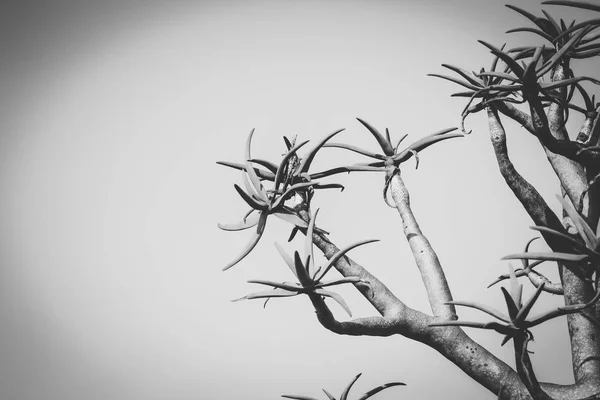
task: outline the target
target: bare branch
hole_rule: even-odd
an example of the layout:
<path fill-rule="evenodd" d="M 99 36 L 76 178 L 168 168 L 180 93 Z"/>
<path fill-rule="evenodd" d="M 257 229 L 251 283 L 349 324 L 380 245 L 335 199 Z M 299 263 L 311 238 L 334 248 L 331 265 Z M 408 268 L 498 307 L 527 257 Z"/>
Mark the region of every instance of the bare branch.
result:
<path fill-rule="evenodd" d="M 392 197 L 403 222 L 403 226 L 404 234 L 408 242 L 420 273 L 427 292 L 429 303 L 434 316 L 442 317 L 448 320 L 453 320 L 457 319 L 456 312 L 454 305 L 448 304 L 444 304 L 452 301 L 452 295 L 443 270 L 439 260 L 434 250 L 428 240 L 422 232 L 410 207 L 410 202 L 409 193 L 400 175 L 400 170 L 395 168 L 394 172 L 388 172 Z"/>
<path fill-rule="evenodd" d="M 490 136 L 500 171 L 506 182 L 509 187 L 523 206 L 536 225 L 550 228 L 559 231 L 563 231 L 564 229 L 559 219 L 549 207 L 545 201 L 536 189 L 518 173 L 508 155 L 506 141 L 506 134 L 495 106 L 491 106 L 487 108 Z M 558 251 L 564 247 L 563 243 L 550 235 L 543 232 L 542 233 L 546 241 L 554 251 Z"/>

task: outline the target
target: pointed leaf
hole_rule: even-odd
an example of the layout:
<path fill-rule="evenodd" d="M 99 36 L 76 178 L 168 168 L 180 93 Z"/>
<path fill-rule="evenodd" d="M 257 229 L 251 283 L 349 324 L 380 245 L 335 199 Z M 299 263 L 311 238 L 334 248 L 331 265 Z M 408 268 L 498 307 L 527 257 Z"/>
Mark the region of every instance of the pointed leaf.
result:
<path fill-rule="evenodd" d="M 435 77 L 450 81 L 471 90 L 477 91 L 478 90 L 482 88 L 480 86 L 476 86 L 470 83 L 471 82 L 463 81 L 461 80 L 450 76 L 438 74 L 427 74 L 427 76 Z"/>
<path fill-rule="evenodd" d="M 258 168 L 254 168 L 255 173 L 256 173 L 259 178 L 271 181 L 273 181 L 275 177 L 275 175 L 269 171 L 262 170 Z M 216 161 L 217 164 L 225 166 L 242 171 L 245 171 L 246 166 L 242 164 L 235 163 L 224 161 Z"/>
<path fill-rule="evenodd" d="M 287 222 L 300 227 L 305 228 L 307 227 L 307 223 L 299 217 L 297 215 L 286 212 L 285 213 L 281 207 L 278 211 L 272 214 L 273 215 Z"/>
<path fill-rule="evenodd" d="M 312 286 L 313 282 L 311 278 L 306 269 L 306 267 L 303 263 L 298 252 L 296 250 L 294 253 L 294 263 L 297 277 L 302 286 Z"/>
<path fill-rule="evenodd" d="M 450 301 L 443 304 L 462 306 L 477 309 L 490 315 L 504 322 L 510 323 L 510 319 L 502 313 L 490 307 L 480 304 L 474 302 L 464 301 Z"/>
<path fill-rule="evenodd" d="M 515 305 L 516 305 L 517 309 L 520 309 L 522 304 L 522 285 L 519 284 L 516 278 L 513 267 L 509 263 L 509 269 L 510 285 L 511 291 L 510 293 Z"/>
<path fill-rule="evenodd" d="M 249 160 L 251 157 L 251 143 L 253 135 L 255 131 L 255 129 L 253 128 L 248 136 L 246 143 L 245 158 L 245 160 Z"/>
<path fill-rule="evenodd" d="M 228 224 L 224 224 L 218 223 L 218 227 L 223 230 L 228 231 L 238 231 L 248 229 L 257 225 L 259 218 L 259 214 L 255 214 L 245 220 L 238 223 Z"/>
<path fill-rule="evenodd" d="M 346 277 L 336 280 L 317 284 L 316 287 L 321 288 L 334 286 L 349 283 L 360 283 L 358 282 L 367 283 L 364 280 L 356 276 L 352 276 L 350 277 Z"/>
<path fill-rule="evenodd" d="M 383 152 L 388 156 L 392 156 L 394 153 L 393 149 L 392 144 L 388 142 L 384 136 L 376 129 L 368 123 L 360 118 L 355 118 L 364 126 L 365 126 L 378 142 Z"/>
<path fill-rule="evenodd" d="M 278 167 L 279 166 L 267 160 L 259 159 L 253 158 L 255 159 L 249 159 L 248 161 L 255 163 L 259 165 L 263 166 L 268 169 L 271 173 L 276 174 Z M 258 168 L 255 168 L 255 174 L 257 169 Z"/>
<path fill-rule="evenodd" d="M 574 246 L 577 250 L 584 251 L 589 250 L 581 243 L 570 236 L 558 231 L 546 227 L 540 226 L 532 226 L 531 229 L 550 234 L 558 237 L 569 243 Z"/>
<path fill-rule="evenodd" d="M 521 253 L 513 254 L 503 257 L 502 260 L 517 259 L 541 260 L 548 261 L 554 261 L 577 262 L 581 261 L 589 256 L 585 255 L 565 253 L 553 252 L 542 252 L 538 253 L 534 252 L 530 252 L 526 253 Z"/>
<path fill-rule="evenodd" d="M 265 190 L 263 186 L 255 172 L 253 167 L 251 163 L 247 161 L 246 164 L 246 171 L 251 183 L 259 197 L 266 203 L 270 201 Z"/>
<path fill-rule="evenodd" d="M 236 301 L 246 300 L 266 298 L 287 297 L 291 297 L 296 296 L 300 293 L 296 292 L 291 292 L 285 289 L 281 289 L 275 288 L 277 289 L 265 291 L 252 293 L 240 298 L 232 300 L 232 302 L 238 302 Z"/>
<path fill-rule="evenodd" d="M 542 4 L 557 5 L 569 6 L 584 9 L 595 11 L 600 11 L 600 5 L 595 5 L 588 2 L 573 1 L 567 0 L 549 0 L 547 1 L 543 1 Z"/>
<path fill-rule="evenodd" d="M 239 262 L 251 252 L 259 241 L 262 235 L 262 233 L 256 233 L 251 240 L 237 257 L 223 268 L 223 271 L 227 270 L 235 265 Z"/>
<path fill-rule="evenodd" d="M 370 240 L 365 240 L 357 242 L 346 247 L 339 251 L 330 258 L 328 262 L 319 276 L 315 281 L 318 282 L 322 279 L 336 262 L 349 251 L 357 247 L 367 244 L 380 241 L 376 239 L 372 239 Z"/>
<path fill-rule="evenodd" d="M 589 28 L 585 28 L 578 32 L 564 45 L 547 61 L 544 64 L 536 73 L 538 77 L 542 76 L 551 70 L 560 60 L 564 55 L 574 47 L 583 36 L 589 32 Z"/>
<path fill-rule="evenodd" d="M 329 400 L 336 400 L 336 398 L 327 391 L 328 390 L 322 389 L 324 393 L 325 393 Z"/>
<path fill-rule="evenodd" d="M 505 32 L 507 33 L 528 32 L 536 34 L 547 40 L 548 42 L 552 43 L 554 38 L 547 33 L 539 29 L 527 27 L 523 27 L 519 28 L 511 29 Z"/>
<path fill-rule="evenodd" d="M 331 298 L 335 301 L 347 312 L 349 316 L 352 316 L 351 312 L 347 304 L 339 294 L 322 289 L 315 289 L 314 292 L 320 295 Z"/>
<path fill-rule="evenodd" d="M 302 287 L 296 284 L 296 285 L 288 283 L 271 281 L 269 280 L 249 280 L 246 282 L 250 283 L 259 284 L 273 287 L 285 290 L 292 292 L 298 292 L 302 291 Z"/>
<path fill-rule="evenodd" d="M 385 389 L 396 386 L 406 386 L 406 384 L 401 382 L 391 382 L 386 384 L 385 384 L 372 389 L 359 398 L 358 400 L 366 400 L 373 396 L 374 395 Z"/>
<path fill-rule="evenodd" d="M 564 209 L 568 214 L 577 229 L 579 234 L 582 238 L 588 248 L 594 250 L 598 245 L 598 240 L 592 230 L 584 219 L 580 215 L 571 204 L 571 203 L 567 201 L 561 196 L 557 194 L 557 197 Z"/>
<path fill-rule="evenodd" d="M 480 88 L 484 86 L 483 81 L 480 79 L 469 74 L 466 70 L 447 64 L 442 64 L 442 66 L 451 70 L 457 73 L 465 79 L 471 84 L 475 86 Z"/>
<path fill-rule="evenodd" d="M 600 80 L 597 80 L 593 78 L 587 77 L 576 77 L 562 80 L 545 83 L 540 83 L 539 86 L 544 90 L 551 90 L 566 86 L 571 85 L 577 82 L 584 81 L 590 81 L 596 84 L 600 84 Z"/>
<path fill-rule="evenodd" d="M 280 397 L 287 398 L 297 400 L 319 400 L 313 397 L 297 395 L 283 395 Z"/>
<path fill-rule="evenodd" d="M 334 147 L 346 149 L 357 153 L 363 155 L 376 159 L 383 160 L 385 159 L 385 156 L 367 151 L 352 145 L 339 143 L 329 143 L 322 146 L 325 147 Z"/>
<path fill-rule="evenodd" d="M 508 292 L 504 287 L 501 287 L 502 292 L 504 296 L 508 311 L 510 319 L 513 320 L 515 319 L 517 314 L 519 310 L 510 294 Z"/>
<path fill-rule="evenodd" d="M 234 188 L 247 204 L 251 207 L 257 210 L 265 210 L 269 207 L 265 204 L 260 203 L 242 190 L 237 184 L 234 184 Z"/>
<path fill-rule="evenodd" d="M 498 56 L 519 78 L 522 78 L 524 72 L 522 68 L 511 56 L 492 45 L 484 41 L 480 40 L 477 42 L 479 42 L 490 49 L 494 55 Z"/>
<path fill-rule="evenodd" d="M 359 373 L 346 387 L 343 391 L 340 397 L 340 400 L 347 400 L 348 394 L 350 390 L 353 385 L 362 374 L 363 373 Z"/>
<path fill-rule="evenodd" d="M 345 130 L 345 128 L 342 128 L 328 135 L 323 139 L 311 150 L 305 155 L 301 162 L 299 169 L 300 172 L 307 172 L 317 152 L 324 146 L 327 141 L 337 134 Z"/>
<path fill-rule="evenodd" d="M 537 289 L 535 293 L 525 304 L 519 311 L 515 319 L 515 325 L 519 326 L 523 322 L 524 322 L 532 308 L 542 292 L 545 286 L 545 282 L 542 282 L 540 286 Z"/>

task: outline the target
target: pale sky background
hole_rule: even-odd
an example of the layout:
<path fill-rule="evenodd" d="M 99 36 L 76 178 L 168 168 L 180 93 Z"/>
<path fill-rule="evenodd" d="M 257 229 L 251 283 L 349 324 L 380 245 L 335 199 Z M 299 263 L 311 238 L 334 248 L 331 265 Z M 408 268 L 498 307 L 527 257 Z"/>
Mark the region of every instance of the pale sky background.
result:
<path fill-rule="evenodd" d="M 245 244 L 250 234 L 219 231 L 216 222 L 236 222 L 247 208 L 233 189 L 240 173 L 214 164 L 218 160 L 242 161 L 244 141 L 251 128 L 256 128 L 253 154 L 276 161 L 284 149 L 282 135 L 317 140 L 337 128 L 347 128 L 336 140 L 376 149 L 376 143 L 354 118 L 360 116 L 379 128 L 389 127 L 394 138 L 409 132 L 408 142 L 459 123 L 464 100 L 449 97 L 458 87 L 425 74 L 446 72 L 439 64 L 448 62 L 471 70 L 490 65 L 491 55 L 476 39 L 513 45 L 536 42 L 530 35 L 503 35 L 507 29 L 528 24 L 526 20 L 494 0 L 426 1 L 375 1 L 15 2 L 0 7 L 0 262 L 0 398 L 8 400 L 64 399 L 117 400 L 174 399 L 277 399 L 283 393 L 323 397 L 322 387 L 337 395 L 356 373 L 364 373 L 353 389 L 354 397 L 388 381 L 403 381 L 409 386 L 382 391 L 374 399 L 495 398 L 430 348 L 403 338 L 341 337 L 321 328 L 306 297 L 274 300 L 263 310 L 261 301 L 229 302 L 260 288 L 245 282 L 253 278 L 289 280 L 292 276 L 272 244 L 277 240 L 291 253 L 301 242 L 285 243 L 290 227 L 281 221 L 270 222 L 259 246 L 244 261 L 225 273 L 220 270 Z M 502 308 L 500 289 L 485 287 L 508 267 L 501 257 L 520 250 L 532 235 L 531 223 L 500 177 L 488 139 L 486 117 L 477 114 L 466 121 L 473 135 L 439 144 L 422 153 L 419 171 L 409 161 L 403 172 L 421 228 L 438 251 L 456 300 L 475 300 Z M 383 240 L 351 252 L 410 306 L 428 312 L 428 304 L 397 216 L 381 199 L 382 174 L 355 174 L 327 180 L 347 184 L 346 192 L 321 192 L 313 204 L 321 209 L 319 223 L 340 247 L 368 237 Z M 565 318 L 534 328 L 533 363 L 540 379 L 560 383 L 572 382 Z M 558 210 L 556 182 L 536 141 L 517 125 L 506 122 L 510 152 L 517 167 Z M 500 348 L 501 335 L 469 329 L 473 338 L 513 365 L 511 344 Z M 314 170 L 365 160 L 333 148 L 320 152 Z M 357 317 L 376 312 L 350 288 L 339 288 Z M 534 313 L 556 306 L 561 299 L 546 294 Z M 580 17 L 585 14 L 547 6 L 557 16 Z M 485 315 L 460 309 L 461 319 L 486 320 Z M 539 2 L 527 0 L 517 4 L 539 15 Z M 596 59 L 579 72 L 598 71 Z M 338 318 L 347 318 L 337 304 L 330 305 Z M 555 278 L 553 265 L 540 269 Z"/>

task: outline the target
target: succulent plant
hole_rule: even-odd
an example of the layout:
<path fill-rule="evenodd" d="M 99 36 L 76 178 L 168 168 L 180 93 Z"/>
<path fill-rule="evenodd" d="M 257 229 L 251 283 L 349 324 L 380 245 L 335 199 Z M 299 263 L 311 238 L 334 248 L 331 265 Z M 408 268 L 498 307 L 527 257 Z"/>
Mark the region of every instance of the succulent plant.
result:
<path fill-rule="evenodd" d="M 350 250 L 362 245 L 378 241 L 376 240 L 366 240 L 357 242 L 344 248 L 331 257 L 323 267 L 315 268 L 313 245 L 313 236 L 318 209 L 316 210 L 308 225 L 305 243 L 305 255 L 303 259 L 297 250 L 294 253 L 294 258 L 290 257 L 281 247 L 279 244 L 275 243 L 276 248 L 298 281 L 299 282 L 276 282 L 268 280 L 249 280 L 248 283 L 254 283 L 269 286 L 273 288 L 273 290 L 262 292 L 252 293 L 234 301 L 249 299 L 283 297 L 291 297 L 303 294 L 315 294 L 331 298 L 340 304 L 350 316 L 351 312 L 348 306 L 341 296 L 336 293 L 323 289 L 327 287 L 348 283 L 369 285 L 368 282 L 358 277 L 346 277 L 331 281 L 324 282 L 322 280 L 336 262 Z"/>
<path fill-rule="evenodd" d="M 227 270 L 239 262 L 251 252 L 259 241 L 263 234 L 268 216 L 273 215 L 293 224 L 296 232 L 296 227 L 307 228 L 306 222 L 299 217 L 294 210 L 286 205 L 286 201 L 290 200 L 296 193 L 317 189 L 339 188 L 343 190 L 343 186 L 336 184 L 322 184 L 312 180 L 311 175 L 307 172 L 316 154 L 327 140 L 344 130 L 340 129 L 332 133 L 319 142 L 300 162 L 296 155 L 297 151 L 305 145 L 308 140 L 289 148 L 279 165 L 260 159 L 251 159 L 251 143 L 254 130 L 250 132 L 246 144 L 245 164 L 239 164 L 221 161 L 217 163 L 242 171 L 242 178 L 246 191 L 234 183 L 234 188 L 251 209 L 243 218 L 241 222 L 233 224 L 218 224 L 219 228 L 228 231 L 238 231 L 256 227 L 255 233 L 250 241 L 238 256 L 222 269 Z M 263 181 L 274 182 L 271 189 L 264 188 Z M 254 164 L 262 166 L 267 169 L 258 168 Z"/>
<path fill-rule="evenodd" d="M 429 326 L 459 326 L 493 330 L 504 335 L 502 346 L 515 336 L 526 337 L 532 336 L 528 329 L 551 319 L 567 314 L 576 312 L 591 305 L 590 304 L 563 307 L 550 311 L 531 319 L 527 319 L 532 308 L 542 292 L 544 288 L 545 284 L 543 283 L 539 286 L 534 294 L 524 303 L 522 301 L 522 285 L 518 283 L 512 267 L 510 267 L 510 293 L 503 287 L 501 287 L 508 311 L 508 315 L 481 304 L 473 302 L 459 301 L 453 301 L 445 303 L 449 304 L 477 309 L 491 316 L 502 322 L 495 321 L 486 323 L 462 321 L 458 320 L 434 322 Z"/>

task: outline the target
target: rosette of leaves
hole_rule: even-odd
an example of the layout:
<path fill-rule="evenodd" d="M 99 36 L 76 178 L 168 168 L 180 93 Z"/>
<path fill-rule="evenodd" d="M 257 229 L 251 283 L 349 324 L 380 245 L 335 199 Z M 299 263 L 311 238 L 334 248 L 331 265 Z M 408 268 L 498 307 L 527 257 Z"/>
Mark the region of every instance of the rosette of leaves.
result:
<path fill-rule="evenodd" d="M 525 101 L 518 96 L 514 86 L 509 84 L 502 84 L 505 79 L 503 76 L 509 71 L 508 66 L 503 72 L 496 75 L 489 75 L 488 73 L 496 73 L 499 57 L 495 56 L 488 72 L 482 67 L 479 73 L 474 72 L 470 72 L 459 67 L 447 64 L 442 64 L 442 67 L 449 69 L 459 75 L 462 79 L 451 76 L 439 74 L 428 74 L 428 75 L 449 81 L 457 84 L 469 90 L 451 94 L 452 97 L 466 97 L 471 98 L 461 113 L 461 131 L 465 134 L 472 133 L 466 131 L 464 125 L 465 120 L 468 115 L 482 110 L 491 103 L 498 101 L 503 101 L 520 104 Z M 472 104 L 476 99 L 481 99 L 480 103 Z M 504 50 L 504 44 L 501 49 Z"/>
<path fill-rule="evenodd" d="M 312 182 L 311 185 L 304 186 L 314 189 L 338 188 L 343 189 L 343 186 L 338 184 L 322 184 L 317 182 L 313 182 L 314 179 L 326 177 L 335 174 L 326 172 L 316 173 L 309 173 L 309 169 L 317 153 L 332 137 L 346 129 L 340 129 L 333 132 L 322 139 L 309 151 L 302 157 L 298 156 L 297 151 L 309 142 L 308 140 L 302 142 L 298 144 L 292 143 L 284 136 L 284 140 L 286 144 L 287 150 L 282 160 L 277 164 L 267 160 L 251 157 L 251 143 L 254 132 L 254 128 L 250 133 L 246 142 L 245 163 L 243 164 L 225 161 L 218 161 L 217 164 L 244 171 L 248 168 L 246 162 L 250 162 L 264 168 L 253 166 L 254 171 L 257 177 L 262 180 L 268 181 L 273 183 L 273 188 L 269 191 L 276 194 L 281 194 L 287 190 L 292 186 Z"/>
<path fill-rule="evenodd" d="M 379 240 L 366 240 L 357 242 L 342 249 L 330 258 L 324 266 L 315 269 L 313 246 L 313 235 L 315 228 L 315 222 L 318 213 L 318 209 L 311 219 L 307 229 L 305 244 L 305 258 L 301 257 L 297 250 L 292 258 L 284 251 L 279 244 L 275 243 L 276 248 L 296 278 L 298 282 L 276 282 L 268 280 L 249 280 L 248 282 L 272 287 L 272 290 L 249 294 L 235 301 L 251 299 L 266 299 L 282 297 L 293 297 L 301 294 L 318 295 L 330 298 L 339 303 L 351 317 L 351 312 L 347 304 L 340 295 L 324 288 L 348 283 L 369 285 L 368 282 L 358 277 L 345 277 L 331 281 L 322 281 L 325 276 L 339 259 L 350 250 L 362 245 L 378 241 Z"/>
<path fill-rule="evenodd" d="M 369 123 L 357 117 L 357 119 L 372 135 L 378 143 L 383 154 L 379 153 L 375 153 L 352 145 L 341 143 L 328 143 L 323 147 L 335 147 L 349 150 L 376 160 L 376 162 L 355 164 L 353 171 L 385 171 L 389 168 L 397 168 L 404 162 L 415 156 L 416 164 L 416 168 L 418 168 L 419 160 L 418 156 L 419 152 L 436 143 L 445 140 L 457 137 L 462 137 L 463 135 L 459 133 L 450 133 L 458 129 L 454 127 L 441 130 L 416 141 L 404 148 L 400 149 L 401 144 L 407 136 L 407 133 L 403 136 L 393 145 L 389 130 L 385 128 L 385 136 Z M 387 204 L 386 193 L 389 179 L 384 188 L 384 198 Z"/>
<path fill-rule="evenodd" d="M 522 27 L 509 30 L 507 33 L 524 32 L 529 32 L 537 35 L 548 41 L 551 46 L 544 49 L 543 57 L 547 59 L 551 57 L 566 45 L 576 32 L 586 28 L 600 26 L 600 19 L 596 19 L 580 23 L 576 25 L 574 20 L 568 26 L 562 18 L 557 22 L 547 11 L 541 10 L 545 17 L 538 17 L 518 7 L 511 5 L 505 6 L 517 12 L 532 22 L 536 27 Z M 600 54 L 600 43 L 593 43 L 600 38 L 600 34 L 592 34 L 591 30 L 562 55 L 566 58 L 582 59 L 594 57 Z M 591 10 L 600 11 L 600 7 L 589 3 L 569 1 L 546 1 L 541 4 L 547 4 L 564 5 Z M 512 49 L 511 52 L 522 52 L 523 56 L 530 55 L 535 52 L 535 47 L 521 47 Z"/>
<path fill-rule="evenodd" d="M 548 260 L 537 260 L 530 263 L 530 260 L 526 259 L 521 259 L 522 267 L 514 270 L 515 277 L 527 276 L 532 284 L 537 288 L 544 282 L 544 291 L 549 293 L 561 295 L 564 294 L 562 287 L 560 284 L 553 283 L 544 275 L 533 269 Z M 489 288 L 502 281 L 510 278 L 510 273 L 501 275 L 487 287 Z M 534 237 L 525 246 L 524 252 L 527 253 L 532 242 L 540 238 L 538 237 Z"/>
<path fill-rule="evenodd" d="M 530 228 L 535 230 L 553 235 L 563 240 L 566 245 L 572 248 L 572 252 L 527 252 L 513 254 L 503 257 L 503 259 L 521 259 L 545 261 L 568 262 L 582 263 L 588 266 L 587 273 L 590 277 L 594 272 L 598 273 L 600 269 L 600 225 L 595 233 L 585 220 L 575 209 L 571 204 L 562 197 L 558 195 L 556 196 L 572 221 L 577 232 L 578 238 L 574 238 L 562 232 L 542 226 L 535 226 Z"/>
<path fill-rule="evenodd" d="M 524 303 L 522 301 L 522 285 L 518 283 L 512 267 L 509 266 L 510 272 L 510 293 L 503 286 L 501 288 L 507 307 L 508 315 L 482 304 L 473 302 L 459 301 L 453 301 L 445 303 L 458 306 L 462 306 L 476 309 L 485 313 L 495 318 L 500 322 L 495 321 L 482 323 L 456 320 L 435 322 L 430 324 L 430 326 L 455 326 L 468 327 L 493 330 L 504 335 L 502 346 L 510 340 L 518 335 L 522 338 L 532 336 L 528 329 L 551 319 L 570 313 L 576 312 L 590 305 L 582 305 L 568 306 L 549 311 L 531 319 L 527 319 L 532 308 L 544 289 L 545 283 L 541 284 L 533 295 Z"/>
<path fill-rule="evenodd" d="M 250 132 L 246 144 L 246 160 L 244 164 L 238 164 L 220 161 L 219 164 L 234 168 L 242 171 L 244 185 L 246 190 L 234 183 L 234 188 L 246 203 L 250 206 L 250 210 L 243 218 L 241 222 L 233 224 L 217 224 L 222 229 L 228 231 L 238 231 L 256 227 L 255 233 L 250 241 L 238 256 L 222 269 L 227 270 L 236 264 L 249 254 L 258 243 L 264 231 L 268 216 L 273 215 L 293 224 L 295 228 L 294 233 L 299 228 L 307 228 L 306 222 L 299 217 L 294 210 L 286 205 L 286 201 L 290 199 L 297 193 L 312 189 L 343 188 L 340 184 L 321 184 L 313 180 L 307 172 L 316 154 L 326 141 L 344 129 L 340 129 L 329 135 L 315 146 L 301 161 L 294 157 L 297 151 L 309 141 L 303 142 L 290 148 L 278 166 L 262 159 L 251 159 L 251 143 L 254 130 Z M 273 187 L 269 189 L 264 188 L 263 181 L 273 182 Z M 254 164 L 262 166 L 267 169 L 258 168 Z"/>
<path fill-rule="evenodd" d="M 536 112 L 539 117 L 543 115 L 543 107 L 552 102 L 560 104 L 567 111 L 569 105 L 563 101 L 555 90 L 570 86 L 582 81 L 589 81 L 600 85 L 598 80 L 587 76 L 566 78 L 562 80 L 545 82 L 540 79 L 549 73 L 582 38 L 595 27 L 587 26 L 576 33 L 558 51 L 551 51 L 552 55 L 546 59 L 542 58 L 547 49 L 543 46 L 522 50 L 513 57 L 507 52 L 503 51 L 504 46 L 500 49 L 484 41 L 478 41 L 488 48 L 495 57 L 490 71 L 481 70 L 480 73 L 470 73 L 457 67 L 445 64 L 443 66 L 459 74 L 463 79 L 437 74 L 430 75 L 453 82 L 469 89 L 469 91 L 454 93 L 453 97 L 470 97 L 469 101 L 463 110 L 461 125 L 464 133 L 464 121 L 469 114 L 478 112 L 494 102 L 508 102 L 520 104 L 526 101 L 537 106 Z M 503 72 L 495 71 L 498 59 L 502 60 L 506 66 Z M 531 57 L 528 63 L 517 62 L 526 57 Z M 471 105 L 477 99 L 482 99 L 479 103 Z"/>
<path fill-rule="evenodd" d="M 379 386 L 365 393 L 360 397 L 356 400 L 366 400 L 385 389 L 396 386 L 406 386 L 406 384 L 401 382 L 391 382 L 386 384 Z M 340 400 L 347 400 L 350 390 L 354 384 L 363 373 L 359 373 L 344 389 L 339 399 Z M 282 395 L 282 397 L 291 399 L 300 400 L 319 400 L 313 397 L 298 395 Z M 326 390 L 322 389 L 325 394 L 329 400 L 337 400 L 337 399 Z"/>

